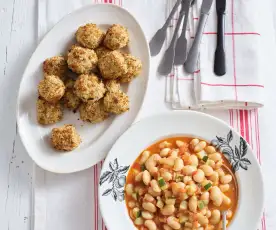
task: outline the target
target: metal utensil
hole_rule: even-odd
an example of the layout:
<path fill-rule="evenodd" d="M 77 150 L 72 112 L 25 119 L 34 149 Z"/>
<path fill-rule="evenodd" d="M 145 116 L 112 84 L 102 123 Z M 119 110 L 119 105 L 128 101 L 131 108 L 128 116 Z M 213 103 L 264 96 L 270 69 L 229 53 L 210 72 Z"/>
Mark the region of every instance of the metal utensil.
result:
<path fill-rule="evenodd" d="M 182 65 L 186 61 L 187 55 L 187 44 L 186 31 L 189 17 L 189 13 L 190 7 L 188 7 L 185 12 L 185 17 L 183 25 L 181 34 L 177 41 L 176 47 L 175 49 L 175 53 L 174 64 L 177 65 Z M 194 4 L 195 0 L 192 0 L 191 5 L 191 6 Z M 187 0 L 189 1 L 191 0 Z"/>
<path fill-rule="evenodd" d="M 164 43 L 166 36 L 166 31 L 169 25 L 170 25 L 170 21 L 171 21 L 174 15 L 182 1 L 183 0 L 178 0 L 174 6 L 165 23 L 156 33 L 151 40 L 149 44 L 151 55 L 153 56 L 157 55 L 160 51 Z"/>
<path fill-rule="evenodd" d="M 184 65 L 185 70 L 189 73 L 192 73 L 196 71 L 197 69 L 197 64 L 199 53 L 200 44 L 203 32 L 208 18 L 209 12 L 213 2 L 213 0 L 203 0 L 201 8 L 201 11 L 200 18 L 196 34 L 194 40 L 193 44 L 190 50 L 186 61 Z"/>
<path fill-rule="evenodd" d="M 189 8 L 190 4 L 190 2 L 189 0 L 185 0 L 182 2 L 181 9 L 179 15 L 179 17 L 177 23 L 170 46 L 169 46 L 165 52 L 162 60 L 159 66 L 158 71 L 160 74 L 165 75 L 169 74 L 171 71 L 174 63 L 175 49 L 178 33 L 180 27 L 187 7 Z"/>
<path fill-rule="evenodd" d="M 223 230 L 226 230 L 226 216 L 228 211 L 226 210 L 227 211 L 222 211 L 222 224 Z"/>
<path fill-rule="evenodd" d="M 225 14 L 226 4 L 226 0 L 216 0 L 216 6 L 218 22 L 217 27 L 217 45 L 215 53 L 214 72 L 217 76 L 222 76 L 226 73 L 225 58 L 224 41 L 225 21 Z"/>

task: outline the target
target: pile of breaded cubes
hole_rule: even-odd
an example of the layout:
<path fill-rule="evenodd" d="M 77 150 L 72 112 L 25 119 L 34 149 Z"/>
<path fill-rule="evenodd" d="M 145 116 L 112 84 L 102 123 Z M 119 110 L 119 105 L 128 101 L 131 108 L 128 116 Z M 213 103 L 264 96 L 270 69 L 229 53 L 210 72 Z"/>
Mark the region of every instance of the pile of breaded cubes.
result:
<path fill-rule="evenodd" d="M 46 59 L 43 64 L 44 79 L 39 82 L 38 89 L 39 97 L 37 101 L 37 119 L 39 123 L 43 125 L 52 124 L 60 121 L 63 116 L 63 107 L 75 112 L 79 111 L 81 120 L 92 123 L 98 123 L 108 118 L 110 114 L 120 114 L 129 110 L 129 98 L 120 88 L 120 83 L 128 83 L 140 73 L 142 68 L 142 64 L 140 60 L 130 54 L 124 52 L 120 49 L 127 46 L 129 42 L 129 35 L 127 30 L 124 26 L 117 24 L 111 26 L 106 33 L 95 24 L 90 23 L 78 28 L 76 35 L 77 44 L 73 45 L 65 56 L 57 56 Z M 58 150 L 71 151 L 80 145 L 81 139 L 74 126 L 70 124 L 52 130 L 51 137 L 51 142 L 53 147 Z M 78 75 L 75 79 L 69 77 L 71 71 Z"/>

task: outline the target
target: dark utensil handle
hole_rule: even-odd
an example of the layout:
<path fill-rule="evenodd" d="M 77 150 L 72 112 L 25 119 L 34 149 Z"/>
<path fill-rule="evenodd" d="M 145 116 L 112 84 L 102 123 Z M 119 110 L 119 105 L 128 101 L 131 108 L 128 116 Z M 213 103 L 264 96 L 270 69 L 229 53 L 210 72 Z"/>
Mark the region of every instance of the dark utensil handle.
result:
<path fill-rule="evenodd" d="M 215 54 L 215 58 L 214 69 L 215 74 L 219 76 L 223 76 L 226 72 L 225 58 L 224 43 L 224 32 L 225 22 L 225 18 L 223 13 L 218 13 L 218 19 L 217 38 L 217 46 Z"/>

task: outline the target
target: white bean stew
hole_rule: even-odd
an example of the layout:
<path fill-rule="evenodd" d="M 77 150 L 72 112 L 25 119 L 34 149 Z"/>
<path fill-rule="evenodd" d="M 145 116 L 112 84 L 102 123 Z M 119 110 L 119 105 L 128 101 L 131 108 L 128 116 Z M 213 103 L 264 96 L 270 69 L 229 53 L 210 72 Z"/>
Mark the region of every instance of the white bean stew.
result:
<path fill-rule="evenodd" d="M 227 217 L 228 226 L 233 218 L 237 206 L 238 198 L 238 190 L 236 178 L 231 170 L 231 166 L 226 158 L 212 146 L 202 140 L 184 137 L 178 137 L 176 138 L 168 138 L 152 145 L 144 151 L 139 156 L 131 167 L 127 176 L 125 191 L 126 203 L 130 217 L 135 225 L 140 230 L 170 230 L 174 229 L 189 230 L 213 230 L 222 229 L 222 210 L 228 210 Z"/>

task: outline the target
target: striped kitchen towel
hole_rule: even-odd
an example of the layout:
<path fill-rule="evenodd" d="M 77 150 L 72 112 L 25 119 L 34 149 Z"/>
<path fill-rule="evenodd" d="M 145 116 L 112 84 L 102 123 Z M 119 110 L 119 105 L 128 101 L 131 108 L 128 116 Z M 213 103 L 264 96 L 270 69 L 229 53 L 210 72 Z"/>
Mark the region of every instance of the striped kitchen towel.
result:
<path fill-rule="evenodd" d="M 217 15 L 216 11 L 215 0 L 212 6 L 201 43 L 198 70 L 193 74 L 189 74 L 185 72 L 183 66 L 177 66 L 167 78 L 167 90 L 166 101 L 171 103 L 173 108 L 178 109 L 247 109 L 262 107 L 264 103 L 263 96 L 264 86 L 262 82 L 262 51 L 261 36 L 259 30 L 262 24 L 260 20 L 259 14 L 261 6 L 261 2 L 257 0 L 250 1 L 236 0 L 227 1 L 225 21 L 225 41 L 226 63 L 227 73 L 221 77 L 216 76 L 213 71 L 214 65 L 214 55 L 216 48 Z M 200 15 L 200 11 L 202 0 L 197 0 L 193 8 L 190 12 L 189 29 L 187 36 L 190 45 L 193 41 Z M 173 32 L 174 28 L 170 30 Z"/>

